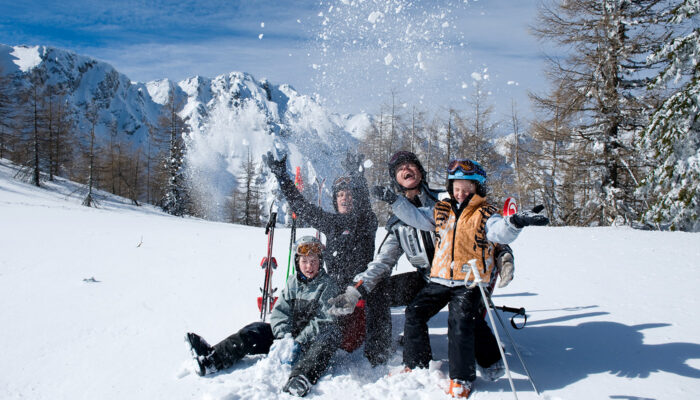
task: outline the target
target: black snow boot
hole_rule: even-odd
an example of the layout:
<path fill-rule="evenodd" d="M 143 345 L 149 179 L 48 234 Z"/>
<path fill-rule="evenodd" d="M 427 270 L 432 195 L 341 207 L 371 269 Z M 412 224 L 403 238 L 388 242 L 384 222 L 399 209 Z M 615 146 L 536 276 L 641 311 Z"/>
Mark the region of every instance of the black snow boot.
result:
<path fill-rule="evenodd" d="M 189 345 L 194 357 L 205 357 L 209 355 L 213 352 L 213 348 L 200 336 L 194 333 L 187 332 L 185 339 Z"/>
<path fill-rule="evenodd" d="M 194 333 L 187 333 L 185 339 L 188 344 L 189 344 L 192 355 L 198 366 L 197 373 L 200 376 L 204 376 L 216 372 L 220 369 L 218 363 L 215 362 L 216 356 L 214 353 L 214 349 L 201 337 Z"/>
<path fill-rule="evenodd" d="M 312 385 L 308 379 L 303 375 L 298 375 L 294 376 L 291 376 L 283 388 L 283 391 L 295 396 L 304 397 L 309 391 Z"/>
<path fill-rule="evenodd" d="M 220 364 L 216 360 L 216 355 L 217 354 L 213 353 L 208 356 L 204 357 L 200 356 L 195 358 L 196 363 L 197 361 L 198 368 L 197 372 L 199 376 L 203 376 L 217 372 L 222 369 Z"/>

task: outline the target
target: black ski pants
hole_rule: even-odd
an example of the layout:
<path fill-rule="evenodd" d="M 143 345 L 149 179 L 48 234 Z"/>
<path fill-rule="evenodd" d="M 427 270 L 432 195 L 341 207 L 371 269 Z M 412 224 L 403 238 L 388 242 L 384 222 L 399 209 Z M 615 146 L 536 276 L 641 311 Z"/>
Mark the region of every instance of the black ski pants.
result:
<path fill-rule="evenodd" d="M 385 362 L 391 353 L 392 325 L 390 307 L 410 306 L 421 290 L 428 284 L 421 274 L 417 271 L 393 275 L 384 280 L 374 288 L 367 298 L 367 312 L 366 316 L 367 332 L 365 347 L 365 354 L 368 359 L 374 365 Z M 474 330 L 476 363 L 485 368 L 501 359 L 497 341 L 484 318 L 485 312 L 481 318 L 476 318 Z M 428 348 L 428 362 L 432 356 Z"/>
<path fill-rule="evenodd" d="M 365 355 L 372 365 L 377 365 L 386 362 L 392 351 L 392 334 L 391 307 L 405 306 L 409 304 L 420 290 L 425 286 L 426 282 L 418 272 L 411 272 L 393 275 L 379 283 L 366 298 L 367 305 L 366 312 L 366 326 Z"/>
<path fill-rule="evenodd" d="M 404 332 L 405 337 L 403 359 L 404 365 L 410 368 L 427 367 L 432 357 L 427 321 L 438 313 L 445 305 L 449 305 L 448 324 L 448 350 L 450 378 L 471 381 L 475 380 L 475 320 L 484 320 L 479 313 L 481 300 L 478 288 L 469 289 L 462 285 L 454 287 L 445 286 L 431 281 L 420 291 L 414 300 L 406 309 L 406 316 Z"/>
<path fill-rule="evenodd" d="M 215 364 L 218 369 L 225 369 L 230 367 L 246 355 L 267 354 L 275 339 L 272 332 L 270 324 L 262 322 L 256 322 L 247 325 L 237 332 L 231 335 L 219 343 L 213 346 L 214 350 L 213 356 Z M 315 383 L 323 374 L 327 368 L 331 358 L 339 344 L 339 335 L 336 326 L 322 330 L 316 340 L 302 347 L 300 358 L 293 366 L 290 376 L 305 375 L 311 383 Z"/>

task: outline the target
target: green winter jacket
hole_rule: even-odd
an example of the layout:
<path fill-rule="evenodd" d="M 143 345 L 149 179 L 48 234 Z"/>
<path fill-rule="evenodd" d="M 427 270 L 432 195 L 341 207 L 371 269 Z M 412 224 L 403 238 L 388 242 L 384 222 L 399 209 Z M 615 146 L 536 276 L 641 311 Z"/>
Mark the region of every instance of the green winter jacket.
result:
<path fill-rule="evenodd" d="M 271 313 L 270 322 L 274 336 L 279 339 L 290 333 L 295 340 L 303 345 L 310 343 L 322 332 L 329 330 L 338 330 L 335 318 L 328 313 L 328 300 L 338 295 L 339 291 L 337 286 L 326 272 L 322 268 L 317 276 L 309 282 L 301 282 L 296 275 L 290 277 L 277 302 Z"/>

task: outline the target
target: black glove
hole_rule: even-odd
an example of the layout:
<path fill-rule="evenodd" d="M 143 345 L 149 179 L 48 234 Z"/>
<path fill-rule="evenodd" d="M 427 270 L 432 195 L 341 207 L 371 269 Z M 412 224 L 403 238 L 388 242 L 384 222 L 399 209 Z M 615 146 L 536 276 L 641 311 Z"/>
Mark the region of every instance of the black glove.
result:
<path fill-rule="evenodd" d="M 263 156 L 263 161 L 268 167 L 274 175 L 279 176 L 286 173 L 286 167 L 287 155 L 283 154 L 282 158 L 279 160 L 275 160 L 274 156 L 273 156 L 272 152 L 267 152 L 267 154 Z"/>
<path fill-rule="evenodd" d="M 383 201 L 387 202 L 389 204 L 393 204 L 397 200 L 398 196 L 394 193 L 390 187 L 386 186 L 374 186 L 372 189 L 372 195 L 376 198 Z"/>
<path fill-rule="evenodd" d="M 347 153 L 346 159 L 341 162 L 342 167 L 344 168 L 347 173 L 351 175 L 363 173 L 364 169 L 363 167 L 364 155 L 362 154 L 354 155 L 350 153 Z"/>
<path fill-rule="evenodd" d="M 537 226 L 543 226 L 548 224 L 549 220 L 546 216 L 538 214 L 540 212 L 544 209 L 544 205 L 536 205 L 531 211 L 519 212 L 510 216 L 510 223 L 517 228 L 521 228 L 532 225 Z"/>

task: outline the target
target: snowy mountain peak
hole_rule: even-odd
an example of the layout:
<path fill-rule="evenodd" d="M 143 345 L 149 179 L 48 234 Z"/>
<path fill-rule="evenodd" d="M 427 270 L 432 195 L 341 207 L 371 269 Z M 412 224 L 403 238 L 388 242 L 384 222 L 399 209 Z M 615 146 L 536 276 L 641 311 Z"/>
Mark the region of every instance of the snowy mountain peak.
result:
<path fill-rule="evenodd" d="M 10 54 L 17 59 L 12 61 L 15 63 L 22 72 L 27 72 L 41 63 L 42 59 L 40 52 L 44 50 L 44 48 L 39 46 L 16 46 Z"/>
<path fill-rule="evenodd" d="M 118 140 L 145 147 L 149 133 L 148 126 L 158 126 L 163 109 L 172 94 L 176 106 L 181 108 L 179 114 L 189 126 L 188 145 L 188 165 L 197 184 L 195 194 L 207 200 L 211 209 L 207 211 L 212 218 L 224 218 L 223 204 L 237 184 L 237 176 L 242 161 L 249 156 L 257 163 L 270 148 L 289 153 L 290 169 L 300 166 L 309 180 L 319 175 L 332 179 L 340 173 L 337 161 L 348 149 L 355 148 L 359 136 L 369 124 L 368 116 L 340 116 L 330 112 L 310 96 L 301 94 L 288 84 L 276 85 L 265 79 L 259 81 L 247 72 L 231 72 L 212 78 L 195 76 L 176 83 L 166 78 L 145 83 L 134 82 L 107 63 L 61 49 L 43 46 L 0 46 L 0 72 L 12 77 L 14 88 L 28 87 L 32 76 L 38 76 L 43 84 L 51 84 L 64 91 L 75 118 L 78 132 L 89 132 L 89 124 L 85 116 L 87 108 L 94 103 L 98 109 L 97 137 L 105 143 L 116 122 Z M 263 174 L 259 182 L 270 191 L 276 188 L 276 183 Z M 268 205 L 273 199 L 272 195 L 266 201 Z"/>

